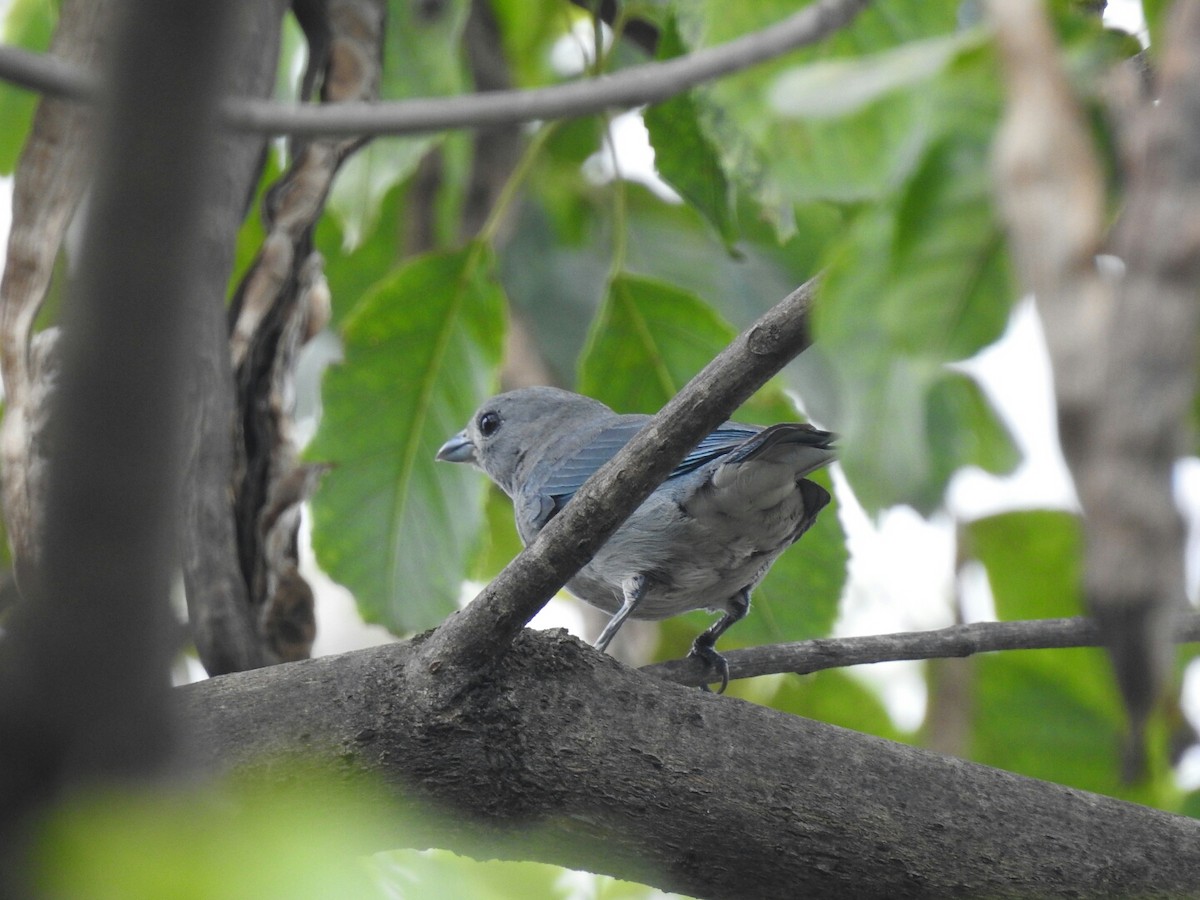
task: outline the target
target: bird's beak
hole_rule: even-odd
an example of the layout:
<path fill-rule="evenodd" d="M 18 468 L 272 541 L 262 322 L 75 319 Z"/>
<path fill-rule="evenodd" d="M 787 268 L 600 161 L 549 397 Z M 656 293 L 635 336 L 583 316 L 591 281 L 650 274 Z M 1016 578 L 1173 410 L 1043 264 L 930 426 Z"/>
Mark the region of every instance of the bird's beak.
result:
<path fill-rule="evenodd" d="M 435 458 L 440 461 L 457 462 L 469 462 L 473 463 L 477 461 L 475 445 L 470 441 L 465 430 L 450 438 L 438 451 Z"/>

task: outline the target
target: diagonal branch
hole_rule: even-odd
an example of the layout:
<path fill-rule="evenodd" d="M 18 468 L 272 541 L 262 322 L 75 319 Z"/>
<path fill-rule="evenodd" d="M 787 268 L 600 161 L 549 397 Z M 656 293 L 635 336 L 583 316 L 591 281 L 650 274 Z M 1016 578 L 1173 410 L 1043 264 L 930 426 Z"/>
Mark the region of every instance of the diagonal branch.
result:
<path fill-rule="evenodd" d="M 750 67 L 821 40 L 848 24 L 871 0 L 820 0 L 780 23 L 726 43 L 678 58 L 631 67 L 609 76 L 553 87 L 381 103 L 348 104 L 335 109 L 312 106 L 288 106 L 245 98 L 226 103 L 225 122 L 234 128 L 259 133 L 303 135 L 406 135 L 440 130 L 576 117 L 616 108 L 630 108 L 663 100 L 701 84 Z M 95 96 L 95 81 L 77 68 L 50 58 L 30 59 L 34 54 L 14 48 L 0 48 L 0 78 L 34 89 L 81 99 Z"/>
<path fill-rule="evenodd" d="M 1095 622 L 1085 617 L 963 624 L 927 631 L 810 640 L 755 647 L 725 652 L 731 679 L 786 673 L 803 675 L 823 670 L 891 661 L 968 657 L 981 653 L 1010 650 L 1054 649 L 1103 646 L 1102 634 Z M 711 674 L 698 659 L 686 658 L 643 666 L 642 671 L 660 678 L 691 686 L 700 686 Z M 1171 638 L 1178 643 L 1200 641 L 1200 613 L 1181 614 L 1175 621 Z"/>

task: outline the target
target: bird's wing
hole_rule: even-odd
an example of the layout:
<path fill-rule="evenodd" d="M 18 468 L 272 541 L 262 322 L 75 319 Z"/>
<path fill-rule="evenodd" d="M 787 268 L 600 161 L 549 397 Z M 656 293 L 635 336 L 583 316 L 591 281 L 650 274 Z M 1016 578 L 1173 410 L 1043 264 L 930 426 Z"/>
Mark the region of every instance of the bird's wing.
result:
<path fill-rule="evenodd" d="M 562 508 L 590 476 L 614 456 L 649 421 L 649 417 L 627 419 L 605 427 L 574 454 L 560 463 L 546 480 L 539 485 L 539 494 L 551 501 L 551 507 L 544 510 L 543 520 L 537 524 L 539 528 Z M 727 423 L 706 436 L 670 474 L 668 480 L 690 472 L 742 445 L 761 431 L 758 427 Z"/>

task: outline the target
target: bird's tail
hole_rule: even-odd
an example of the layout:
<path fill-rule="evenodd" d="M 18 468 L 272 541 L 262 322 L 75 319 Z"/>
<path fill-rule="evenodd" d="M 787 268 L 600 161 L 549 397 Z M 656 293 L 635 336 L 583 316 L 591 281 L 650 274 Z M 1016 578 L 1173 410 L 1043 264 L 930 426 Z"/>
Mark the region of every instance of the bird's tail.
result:
<path fill-rule="evenodd" d="M 754 436 L 730 453 L 727 462 L 739 463 L 757 459 L 790 465 L 797 476 L 801 477 L 833 461 L 836 457 L 835 443 L 837 436 L 833 433 L 820 430 L 808 424 L 782 423 L 768 427 Z"/>

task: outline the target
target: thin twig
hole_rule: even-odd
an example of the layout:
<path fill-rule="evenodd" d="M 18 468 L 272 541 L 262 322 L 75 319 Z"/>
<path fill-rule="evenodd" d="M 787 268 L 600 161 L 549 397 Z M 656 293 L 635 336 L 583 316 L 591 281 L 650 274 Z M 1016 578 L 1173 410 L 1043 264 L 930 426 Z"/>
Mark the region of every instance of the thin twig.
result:
<path fill-rule="evenodd" d="M 9 45 L 0 45 L 0 79 L 13 85 L 50 97 L 93 102 L 98 100 L 101 92 L 99 78 L 87 70 L 56 55 L 37 53 Z"/>
<path fill-rule="evenodd" d="M 728 651 L 724 654 L 729 664 L 731 679 L 783 673 L 808 674 L 822 670 L 900 660 L 920 660 L 942 658 L 962 658 L 985 652 L 1102 646 L 1101 634 L 1095 623 L 1086 616 L 1009 622 L 986 622 L 956 625 L 936 630 L 802 641 Z M 692 657 L 644 666 L 641 670 L 662 679 L 698 687 L 712 676 L 702 662 Z M 1172 635 L 1176 643 L 1200 641 L 1200 612 L 1183 614 L 1176 619 Z"/>
<path fill-rule="evenodd" d="M 225 106 L 225 123 L 233 128 L 258 133 L 302 135 L 405 135 L 450 129 L 576 117 L 616 108 L 629 108 L 661 101 L 697 85 L 736 72 L 821 40 L 850 22 L 871 0 L 821 0 L 780 23 L 720 45 L 670 60 L 634 66 L 608 76 L 553 87 L 379 103 L 344 104 L 335 109 L 321 106 L 292 106 L 250 99 L 230 100 Z M 66 63 L 9 47 L 0 47 L 0 78 L 45 93 L 86 99 L 97 95 L 97 80 Z"/>

